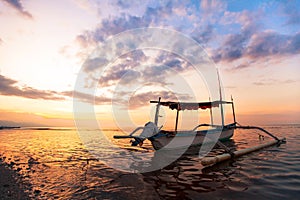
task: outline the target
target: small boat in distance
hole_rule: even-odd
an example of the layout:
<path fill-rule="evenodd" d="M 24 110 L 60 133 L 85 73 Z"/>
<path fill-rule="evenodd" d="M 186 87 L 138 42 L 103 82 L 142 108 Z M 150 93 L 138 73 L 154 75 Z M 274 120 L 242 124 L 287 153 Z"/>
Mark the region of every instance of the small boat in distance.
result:
<path fill-rule="evenodd" d="M 154 149 L 158 150 L 163 148 L 167 150 L 172 149 L 184 148 L 188 148 L 191 146 L 196 146 L 211 142 L 216 143 L 216 138 L 221 141 L 229 140 L 233 135 L 236 124 L 235 120 L 234 105 L 233 101 L 223 101 L 201 102 L 176 102 L 168 101 L 162 102 L 160 97 L 158 101 L 150 101 L 150 103 L 156 103 L 156 111 L 154 119 L 154 123 L 150 122 L 146 123 L 144 127 L 139 127 L 135 129 L 132 133 L 127 136 L 114 136 L 115 139 L 128 138 L 133 138 L 132 146 L 142 145 L 144 140 L 148 139 L 151 142 Z M 178 124 L 179 113 L 185 110 L 197 110 L 200 109 L 210 109 L 211 124 L 200 124 L 194 127 L 189 130 L 177 130 Z M 177 110 L 176 118 L 175 127 L 173 131 L 167 130 L 161 130 L 162 127 L 158 128 L 158 122 L 159 112 L 160 106 L 165 106 L 172 110 Z M 231 104 L 234 122 L 225 125 L 224 122 L 223 106 L 226 104 Z M 219 107 L 221 111 L 222 124 L 218 125 L 213 124 L 212 108 Z M 142 129 L 142 133 L 138 136 L 135 136 L 134 134 Z M 199 130 L 197 129 L 205 127 L 207 128 L 204 130 Z"/>

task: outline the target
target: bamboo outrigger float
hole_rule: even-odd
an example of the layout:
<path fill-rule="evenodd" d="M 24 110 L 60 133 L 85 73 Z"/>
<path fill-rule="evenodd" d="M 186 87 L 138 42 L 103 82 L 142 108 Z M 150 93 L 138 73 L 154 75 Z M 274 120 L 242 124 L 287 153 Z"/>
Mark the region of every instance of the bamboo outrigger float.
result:
<path fill-rule="evenodd" d="M 285 138 L 284 138 L 280 140 L 275 140 L 267 142 L 263 144 L 248 148 L 231 152 L 230 149 L 228 153 L 226 153 L 212 157 L 206 157 L 202 159 L 201 164 L 204 166 L 209 166 L 225 161 L 230 159 L 239 157 L 246 154 L 271 146 L 277 144 L 286 143 Z"/>

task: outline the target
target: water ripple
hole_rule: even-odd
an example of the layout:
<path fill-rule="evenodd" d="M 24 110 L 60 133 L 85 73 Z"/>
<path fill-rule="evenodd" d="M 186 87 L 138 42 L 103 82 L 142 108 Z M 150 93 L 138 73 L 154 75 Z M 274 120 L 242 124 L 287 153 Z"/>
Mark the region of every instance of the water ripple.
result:
<path fill-rule="evenodd" d="M 44 130 L 29 129 L 23 130 L 0 130 L 0 151 L 1 159 L 17 172 L 28 185 L 28 191 L 33 199 L 161 199 L 172 199 L 176 198 L 185 199 L 252 199 L 298 199 L 300 184 L 300 140 L 300 125 L 285 126 L 277 125 L 264 128 L 277 135 L 287 137 L 287 143 L 280 146 L 273 146 L 254 153 L 207 168 L 203 167 L 200 163 L 201 160 L 196 153 L 190 152 L 163 169 L 142 174 L 134 174 L 117 171 L 108 166 L 103 162 L 93 158 L 82 144 L 75 130 L 58 129 Z M 250 130 L 238 130 L 232 140 L 225 143 L 233 149 L 243 149 L 270 140 L 267 136 L 264 140 L 259 140 L 258 136 Z M 124 149 L 116 151 L 108 146 L 101 150 L 103 154 L 114 154 L 117 164 L 123 165 L 126 159 L 132 157 L 132 149 L 128 151 L 128 141 L 112 141 Z M 149 155 L 156 156 L 149 143 L 145 145 L 144 151 L 150 153 Z M 216 148 L 209 155 L 216 155 L 225 151 Z M 140 152 L 141 156 L 134 159 L 143 161 L 151 158 L 142 156 L 144 152 Z M 115 134 L 116 130 L 106 132 L 110 137 Z"/>

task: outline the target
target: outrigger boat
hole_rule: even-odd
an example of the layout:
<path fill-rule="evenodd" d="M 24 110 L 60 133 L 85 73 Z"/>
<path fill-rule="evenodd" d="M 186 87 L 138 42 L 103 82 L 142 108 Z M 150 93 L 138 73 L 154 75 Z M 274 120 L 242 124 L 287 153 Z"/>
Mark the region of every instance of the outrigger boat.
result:
<path fill-rule="evenodd" d="M 169 149 L 186 148 L 192 146 L 196 146 L 201 145 L 206 142 L 213 142 L 213 138 L 217 138 L 221 141 L 229 140 L 234 134 L 234 130 L 235 122 L 230 124 L 224 125 L 224 116 L 222 116 L 222 125 L 208 124 L 200 124 L 196 126 L 190 130 L 177 130 L 178 124 L 178 120 L 180 112 L 187 110 L 196 110 L 201 109 L 203 110 L 208 109 L 212 110 L 213 107 L 223 107 L 224 104 L 231 104 L 233 109 L 233 102 L 222 101 L 206 102 L 189 103 L 183 102 L 170 102 L 150 101 L 150 103 L 157 103 L 157 109 L 161 105 L 166 106 L 173 110 L 176 110 L 176 118 L 175 127 L 174 131 L 169 131 L 161 130 L 156 134 L 148 138 L 151 142 L 155 150 L 157 150 L 162 148 Z M 204 140 L 209 135 L 212 140 L 206 141 Z M 197 130 L 202 127 L 206 127 L 206 130 Z M 212 112 L 210 112 L 211 116 L 211 122 L 213 122 Z M 155 116 L 159 115 L 157 112 Z"/>
<path fill-rule="evenodd" d="M 156 103 L 156 110 L 154 120 L 155 121 L 146 123 L 144 127 L 138 127 L 133 132 L 128 135 L 117 135 L 113 137 L 116 139 L 131 138 L 131 146 L 141 146 L 144 140 L 148 139 L 152 144 L 153 148 L 156 150 L 162 150 L 187 149 L 192 146 L 199 146 L 209 144 L 216 144 L 225 150 L 226 153 L 213 157 L 203 158 L 201 162 L 203 166 L 211 165 L 255 151 L 276 144 L 286 143 L 286 138 L 280 139 L 263 128 L 255 126 L 241 126 L 236 120 L 234 105 L 232 97 L 231 96 L 231 101 L 223 101 L 222 94 L 218 70 L 217 72 L 219 87 L 219 101 L 199 102 L 178 102 L 168 101 L 162 102 L 160 96 L 158 101 L 150 101 L 150 103 Z M 226 146 L 222 142 L 230 139 L 233 135 L 235 129 L 256 129 L 266 134 L 274 139 L 274 140 L 260 145 L 245 149 L 234 151 Z M 192 129 L 183 131 L 181 130 L 177 131 L 178 125 L 179 112 L 186 110 L 197 110 L 199 109 L 210 109 L 210 114 L 211 120 L 210 124 L 199 124 Z M 160 106 L 165 106 L 177 111 L 175 125 L 174 131 L 162 130 L 162 126 L 158 128 L 158 122 Z M 233 118 L 233 122 L 229 124 L 225 124 L 224 110 L 224 106 L 229 104 L 231 106 Z M 219 125 L 214 124 L 212 109 L 218 107 L 220 111 L 221 120 L 221 124 Z M 134 134 L 141 130 L 143 131 L 139 136 Z M 198 128 L 202 128 L 206 127 L 205 131 Z"/>
<path fill-rule="evenodd" d="M 195 102 L 176 102 L 168 101 L 162 102 L 160 96 L 158 101 L 150 101 L 150 103 L 156 103 L 156 111 L 154 119 L 154 122 L 147 122 L 144 127 L 138 127 L 128 135 L 115 135 L 114 138 L 117 139 L 131 138 L 131 146 L 141 146 L 146 139 L 150 141 L 155 150 L 166 150 L 187 149 L 192 146 L 200 146 L 209 143 L 216 144 L 225 150 L 226 153 L 213 157 L 203 158 L 201 162 L 203 166 L 211 165 L 255 151 L 276 144 L 286 143 L 286 138 L 280 139 L 264 129 L 256 126 L 243 126 L 236 122 L 236 119 L 233 100 L 229 101 L 225 101 Z M 275 140 L 256 146 L 250 148 L 234 151 L 223 144 L 222 142 L 230 139 L 233 135 L 235 129 L 256 129 L 261 131 L 275 139 Z M 211 120 L 211 124 L 200 124 L 189 130 L 177 130 L 178 124 L 178 120 L 180 111 L 189 110 L 197 110 L 199 109 L 210 109 Z M 173 131 L 167 130 L 162 130 L 162 126 L 158 129 L 158 122 L 160 105 L 168 107 L 172 110 L 176 110 L 177 114 L 176 115 L 175 127 Z M 223 106 L 227 104 L 231 105 L 233 117 L 233 122 L 229 124 L 224 124 L 224 119 Z M 212 110 L 215 107 L 219 107 L 221 112 L 221 125 L 216 125 L 213 123 Z M 197 130 L 202 127 L 206 127 L 206 130 Z M 140 135 L 136 135 L 137 131 L 142 131 Z"/>
<path fill-rule="evenodd" d="M 191 146 L 196 146 L 201 145 L 204 143 L 213 142 L 217 142 L 212 138 L 217 138 L 221 141 L 229 140 L 233 135 L 236 124 L 235 120 L 234 105 L 233 101 L 223 101 L 201 102 L 177 102 L 167 101 L 163 102 L 160 97 L 158 101 L 150 101 L 150 103 L 156 103 L 156 111 L 155 115 L 154 122 L 150 122 L 146 123 L 144 127 L 139 127 L 135 129 L 132 133 L 127 136 L 114 136 L 115 139 L 128 138 L 133 138 L 132 146 L 142 145 L 144 140 L 148 139 L 152 144 L 153 148 L 156 150 L 164 149 L 166 150 L 182 148 L 187 148 Z M 210 109 L 211 124 L 200 124 L 194 127 L 190 130 L 177 130 L 178 126 L 179 113 L 186 110 L 197 110 L 200 109 Z M 172 110 L 177 110 L 176 118 L 175 127 L 173 131 L 167 130 L 161 130 L 161 128 L 158 128 L 158 124 L 159 112 L 160 106 L 164 106 L 168 107 Z M 226 104 L 231 104 L 234 122 L 229 124 L 224 125 L 224 120 L 223 107 Z M 218 107 L 221 109 L 222 125 L 217 125 L 213 124 L 212 108 Z M 142 130 L 142 132 L 138 137 L 134 134 L 139 131 Z M 206 130 L 197 130 L 202 127 L 206 127 Z M 205 139 L 209 135 L 210 140 Z"/>

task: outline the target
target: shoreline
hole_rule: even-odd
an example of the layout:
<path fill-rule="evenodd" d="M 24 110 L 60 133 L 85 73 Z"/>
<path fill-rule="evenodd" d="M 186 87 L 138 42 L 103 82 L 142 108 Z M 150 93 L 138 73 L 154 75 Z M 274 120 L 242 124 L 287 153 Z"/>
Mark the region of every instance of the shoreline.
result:
<path fill-rule="evenodd" d="M 29 200 L 30 198 L 28 194 L 24 191 L 23 183 L 22 182 L 15 171 L 9 168 L 5 162 L 4 163 L 0 157 L 0 199 L 10 200 Z"/>

